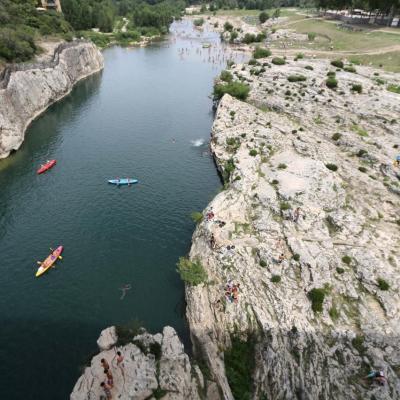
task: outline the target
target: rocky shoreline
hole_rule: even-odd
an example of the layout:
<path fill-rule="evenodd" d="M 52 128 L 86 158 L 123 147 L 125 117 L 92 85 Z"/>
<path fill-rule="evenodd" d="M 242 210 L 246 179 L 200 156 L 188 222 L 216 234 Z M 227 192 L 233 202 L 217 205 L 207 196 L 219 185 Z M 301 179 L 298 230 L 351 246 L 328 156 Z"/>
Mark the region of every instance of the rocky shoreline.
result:
<path fill-rule="evenodd" d="M 0 159 L 8 156 L 10 152 L 19 148 L 23 142 L 25 132 L 30 123 L 48 108 L 52 104 L 69 94 L 72 89 L 77 82 L 103 69 L 104 63 L 102 54 L 92 42 L 79 40 L 68 43 L 63 43 L 56 48 L 50 61 L 27 64 L 19 64 L 6 67 L 0 77 Z"/>
<path fill-rule="evenodd" d="M 190 258 L 202 264 L 208 275 L 208 284 L 186 288 L 187 315 L 195 351 L 205 357 L 225 399 L 242 398 L 242 389 L 229 384 L 229 366 L 224 362 L 234 337 L 249 344 L 253 352 L 251 398 L 274 399 L 397 399 L 400 394 L 400 334 L 399 305 L 400 274 L 399 253 L 400 170 L 392 164 L 400 145 L 399 128 L 400 96 L 387 90 L 389 84 L 399 84 L 399 75 L 378 73 L 370 68 L 345 66 L 336 67 L 323 60 L 297 60 L 293 58 L 272 62 L 271 57 L 252 61 L 249 65 L 234 65 L 230 71 L 232 79 L 250 85 L 250 94 L 246 103 L 225 95 L 219 103 L 212 131 L 211 148 L 225 182 L 225 189 L 211 202 L 194 234 Z M 239 303 L 230 303 L 225 294 L 228 281 L 240 283 Z M 388 382 L 382 387 L 367 381 L 364 377 L 372 370 L 383 370 Z M 328 78 L 335 76 L 338 84 L 336 89 L 327 88 Z"/>

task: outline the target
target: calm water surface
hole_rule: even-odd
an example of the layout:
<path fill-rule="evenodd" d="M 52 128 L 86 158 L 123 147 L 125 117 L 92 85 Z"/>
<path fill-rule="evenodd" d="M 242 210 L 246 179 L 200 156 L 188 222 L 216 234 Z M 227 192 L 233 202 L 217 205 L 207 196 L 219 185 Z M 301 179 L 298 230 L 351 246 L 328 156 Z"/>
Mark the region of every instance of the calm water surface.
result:
<path fill-rule="evenodd" d="M 199 38 L 187 21 L 173 25 L 169 40 L 143 49 L 110 48 L 104 52 L 105 71 L 80 82 L 69 96 L 53 106 L 30 127 L 20 150 L 0 163 L 0 367 L 2 399 L 67 399 L 88 355 L 96 349 L 96 340 L 103 327 L 138 319 L 151 331 L 157 331 L 167 324 L 174 326 L 182 337 L 187 337 L 183 313 L 183 286 L 174 270 L 177 259 L 188 252 L 194 226 L 189 217 L 191 211 L 203 209 L 219 189 L 220 183 L 212 160 L 206 151 L 212 119 L 210 94 L 213 80 L 226 62 L 221 54 L 217 35 L 206 32 Z M 43 260 L 49 254 L 49 247 L 65 246 L 64 259 L 40 279 L 34 277 L 37 260 Z M 106 180 L 115 177 L 133 177 L 140 180 L 139 185 L 118 188 L 107 184 Z M 35 175 L 39 164 L 49 158 L 57 158 L 57 166 L 44 175 Z M 122 301 L 119 288 L 125 284 L 133 285 Z M 216 44 L 211 50 L 202 49 L 202 39 Z"/>

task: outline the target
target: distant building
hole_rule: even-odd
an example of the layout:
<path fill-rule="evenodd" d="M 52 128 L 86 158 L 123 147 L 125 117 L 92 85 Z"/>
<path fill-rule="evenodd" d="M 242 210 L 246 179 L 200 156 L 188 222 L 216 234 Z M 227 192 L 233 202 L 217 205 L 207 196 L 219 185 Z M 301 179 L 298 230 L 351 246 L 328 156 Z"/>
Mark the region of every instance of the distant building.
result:
<path fill-rule="evenodd" d="M 41 0 L 41 4 L 44 9 L 49 10 L 54 10 L 58 12 L 60 12 L 62 11 L 61 6 L 61 0 Z"/>

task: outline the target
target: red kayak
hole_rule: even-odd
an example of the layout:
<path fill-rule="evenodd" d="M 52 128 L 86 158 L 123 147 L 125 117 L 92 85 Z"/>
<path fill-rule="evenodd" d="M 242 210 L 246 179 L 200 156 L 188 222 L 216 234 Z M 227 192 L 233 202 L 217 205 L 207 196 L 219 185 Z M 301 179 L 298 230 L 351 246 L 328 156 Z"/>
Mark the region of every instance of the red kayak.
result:
<path fill-rule="evenodd" d="M 56 163 L 56 160 L 54 159 L 49 161 L 48 161 L 37 170 L 37 174 L 41 174 L 52 168 Z"/>

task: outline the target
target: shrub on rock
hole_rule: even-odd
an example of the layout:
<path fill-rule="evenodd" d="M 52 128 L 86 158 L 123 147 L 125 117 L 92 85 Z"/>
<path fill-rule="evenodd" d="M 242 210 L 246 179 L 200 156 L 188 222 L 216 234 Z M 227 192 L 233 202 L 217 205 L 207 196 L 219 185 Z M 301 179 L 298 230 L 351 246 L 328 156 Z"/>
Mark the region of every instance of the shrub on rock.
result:
<path fill-rule="evenodd" d="M 207 274 L 205 270 L 200 261 L 196 261 L 192 262 L 188 258 L 180 257 L 177 266 L 177 270 L 180 275 L 181 279 L 187 284 L 194 286 L 203 283 L 207 281 Z"/>
<path fill-rule="evenodd" d="M 326 167 L 330 170 L 333 171 L 337 171 L 338 169 L 338 168 L 335 164 L 329 163 L 327 165 L 326 163 Z"/>
<path fill-rule="evenodd" d="M 337 87 L 338 86 L 338 82 L 336 78 L 332 77 L 329 77 L 326 81 L 326 86 L 331 89 L 333 89 Z"/>
<path fill-rule="evenodd" d="M 223 70 L 220 75 L 220 79 L 225 82 L 232 82 L 233 78 L 233 76 L 230 71 L 224 70 Z"/>
<path fill-rule="evenodd" d="M 223 95 L 227 93 L 236 98 L 240 100 L 246 100 L 250 91 L 250 86 L 241 82 L 234 81 L 236 82 L 231 82 L 227 84 L 216 84 L 214 87 L 214 91 L 213 95 L 215 100 L 219 100 Z"/>
<path fill-rule="evenodd" d="M 362 92 L 362 85 L 360 84 L 353 84 L 351 88 L 352 91 L 357 92 L 361 94 Z"/>
<path fill-rule="evenodd" d="M 378 278 L 377 282 L 378 284 L 379 289 L 385 291 L 389 290 L 390 286 L 386 280 L 382 278 Z"/>
<path fill-rule="evenodd" d="M 331 65 L 341 69 L 345 66 L 344 65 L 343 61 L 339 60 L 333 60 L 332 62 L 331 60 Z"/>
<path fill-rule="evenodd" d="M 308 292 L 308 297 L 312 303 L 312 310 L 315 312 L 322 312 L 323 310 L 323 304 L 325 296 L 325 290 L 322 288 L 315 288 Z"/>
<path fill-rule="evenodd" d="M 257 46 L 253 53 L 253 55 L 254 59 L 265 58 L 271 56 L 271 51 L 268 49 Z"/>
<path fill-rule="evenodd" d="M 272 63 L 276 65 L 284 65 L 286 63 L 284 59 L 279 57 L 275 57 L 272 59 Z"/>
<path fill-rule="evenodd" d="M 290 82 L 300 82 L 305 81 L 308 79 L 305 76 L 301 75 L 291 75 L 289 76 L 288 76 L 287 80 Z"/>
<path fill-rule="evenodd" d="M 273 275 L 271 278 L 271 282 L 275 283 L 279 283 L 281 280 L 281 276 L 279 275 Z"/>

